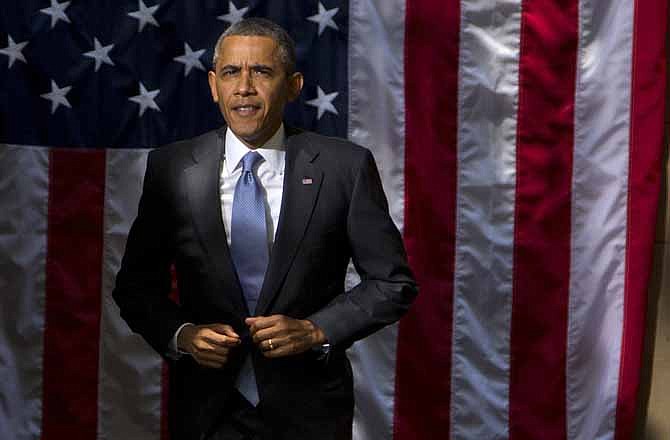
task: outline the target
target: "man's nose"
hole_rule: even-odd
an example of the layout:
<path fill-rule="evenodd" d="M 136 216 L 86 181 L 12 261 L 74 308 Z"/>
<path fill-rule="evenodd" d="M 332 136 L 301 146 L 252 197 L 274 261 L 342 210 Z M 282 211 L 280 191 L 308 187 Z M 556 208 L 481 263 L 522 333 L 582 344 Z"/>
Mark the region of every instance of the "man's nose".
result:
<path fill-rule="evenodd" d="M 251 72 L 247 70 L 242 70 L 240 74 L 239 79 L 237 86 L 237 94 L 244 96 L 254 94 L 255 90 L 254 86 Z"/>

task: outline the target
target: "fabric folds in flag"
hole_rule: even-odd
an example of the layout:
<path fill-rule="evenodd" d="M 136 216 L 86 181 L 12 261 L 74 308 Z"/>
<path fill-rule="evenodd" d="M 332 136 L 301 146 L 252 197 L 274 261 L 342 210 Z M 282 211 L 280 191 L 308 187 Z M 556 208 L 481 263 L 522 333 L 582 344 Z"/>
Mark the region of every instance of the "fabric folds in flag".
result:
<path fill-rule="evenodd" d="M 660 185 L 666 68 L 666 0 L 513 0 L 444 2 L 439 0 L 235 0 L 217 1 L 127 0 L 103 3 L 27 0 L 3 5 L 0 21 L 0 381 L 0 438 L 10 440 L 66 438 L 167 440 L 168 411 L 166 369 L 159 357 L 121 321 L 111 295 L 129 227 L 136 214 L 148 150 L 219 127 L 223 121 L 209 94 L 206 76 L 217 35 L 242 17 L 265 16 L 284 26 L 297 42 L 298 66 L 307 79 L 301 97 L 289 107 L 285 123 L 352 140 L 371 149 L 377 161 L 393 219 L 402 231 L 411 264 L 422 290 L 406 318 L 355 344 L 348 352 L 355 378 L 354 440 L 474 439 L 631 439 L 633 432 L 643 340 L 644 314 Z M 358 281 L 352 268 L 347 285 Z"/>

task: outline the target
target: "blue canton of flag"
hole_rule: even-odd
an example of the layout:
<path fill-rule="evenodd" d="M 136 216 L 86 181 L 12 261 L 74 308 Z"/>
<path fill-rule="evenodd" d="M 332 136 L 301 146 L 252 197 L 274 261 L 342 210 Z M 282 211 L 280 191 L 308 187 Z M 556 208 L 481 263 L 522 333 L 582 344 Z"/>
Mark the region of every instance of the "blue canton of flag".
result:
<path fill-rule="evenodd" d="M 330 135 L 347 136 L 347 62 L 348 2 L 329 0 L 296 2 L 287 0 L 261 1 L 220 1 L 134 0 L 115 2 L 93 2 L 50 0 L 27 0 L 4 3 L 0 24 L 0 53 L 0 60 L 7 63 L 0 71 L 2 94 L 0 114 L 0 140 L 4 143 L 76 147 L 131 148 L 153 147 L 198 135 L 221 125 L 223 121 L 218 109 L 211 101 L 206 72 L 210 68 L 214 44 L 222 31 L 243 17 L 260 16 L 269 18 L 287 29 L 297 44 L 298 69 L 305 74 L 306 81 L 302 96 L 287 109 L 286 123 Z"/>

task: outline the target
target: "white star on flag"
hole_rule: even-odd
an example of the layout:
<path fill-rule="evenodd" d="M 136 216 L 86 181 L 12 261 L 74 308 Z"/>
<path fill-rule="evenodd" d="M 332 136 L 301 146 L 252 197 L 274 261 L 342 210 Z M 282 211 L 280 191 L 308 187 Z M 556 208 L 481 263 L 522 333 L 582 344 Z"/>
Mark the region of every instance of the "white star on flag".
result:
<path fill-rule="evenodd" d="M 236 7 L 232 1 L 229 1 L 229 13 L 218 16 L 217 19 L 228 23 L 231 25 L 243 19 L 244 16 L 247 12 L 249 8 L 245 7 L 238 9 Z"/>
<path fill-rule="evenodd" d="M 318 14 L 308 17 L 307 16 L 307 20 L 318 23 L 318 35 L 320 36 L 327 27 L 329 27 L 335 30 L 339 29 L 333 18 L 338 12 L 340 8 L 335 8 L 328 10 L 319 1 L 318 7 L 319 11 Z"/>
<path fill-rule="evenodd" d="M 114 63 L 109 56 L 109 52 L 113 49 L 114 45 L 112 44 L 103 47 L 97 38 L 94 38 L 94 50 L 87 52 L 82 55 L 89 57 L 95 60 L 95 71 L 97 72 L 103 63 L 110 65 L 114 65 Z"/>
<path fill-rule="evenodd" d="M 18 43 L 15 43 L 12 37 L 8 35 L 8 46 L 0 50 L 0 54 L 8 56 L 8 67 L 11 68 L 17 59 L 25 63 L 27 63 L 22 51 L 28 43 L 27 41 Z"/>
<path fill-rule="evenodd" d="M 160 93 L 160 88 L 152 91 L 148 91 L 140 81 L 139 86 L 140 90 L 140 94 L 129 98 L 129 100 L 136 103 L 140 105 L 139 114 L 139 118 L 143 115 L 147 108 L 150 108 L 154 110 L 161 111 L 159 107 L 155 101 L 156 96 Z"/>
<path fill-rule="evenodd" d="M 200 60 L 200 57 L 205 53 L 205 49 L 194 51 L 191 48 L 188 43 L 184 43 L 184 55 L 179 56 L 174 58 L 175 61 L 179 62 L 184 64 L 185 68 L 184 76 L 187 77 L 193 67 L 194 68 L 204 71 L 206 70 L 204 66 Z"/>
<path fill-rule="evenodd" d="M 338 116 L 338 111 L 331 102 L 337 97 L 339 93 L 337 92 L 326 94 L 324 92 L 318 85 L 317 88 L 317 98 L 307 101 L 306 100 L 306 104 L 316 107 L 318 109 L 317 116 L 317 120 L 319 120 L 325 112 L 331 112 Z"/>
<path fill-rule="evenodd" d="M 138 11 L 128 13 L 129 16 L 138 20 L 138 32 L 142 31 L 146 24 L 150 24 L 155 26 L 160 27 L 153 15 L 156 12 L 160 5 L 156 5 L 148 8 L 142 0 L 138 0 Z"/>
<path fill-rule="evenodd" d="M 51 17 L 51 28 L 53 29 L 58 22 L 58 21 L 62 20 L 65 22 L 69 23 L 71 22 L 65 11 L 69 6 L 71 2 L 67 1 L 62 3 L 58 3 L 57 0 L 50 0 L 51 5 L 50 7 L 42 9 L 39 11 Z"/>
<path fill-rule="evenodd" d="M 67 93 L 71 90 L 71 86 L 60 88 L 53 79 L 51 81 L 51 92 L 40 95 L 41 97 L 51 101 L 52 106 L 51 111 L 52 116 L 58 107 L 62 105 L 71 109 L 71 105 L 66 97 Z"/>

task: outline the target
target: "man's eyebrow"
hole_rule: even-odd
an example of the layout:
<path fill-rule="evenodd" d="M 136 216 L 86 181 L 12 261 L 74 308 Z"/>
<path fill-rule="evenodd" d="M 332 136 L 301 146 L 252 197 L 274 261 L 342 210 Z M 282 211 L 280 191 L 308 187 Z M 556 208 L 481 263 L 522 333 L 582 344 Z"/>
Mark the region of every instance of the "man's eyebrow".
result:
<path fill-rule="evenodd" d="M 273 72 L 275 70 L 272 66 L 264 64 L 258 63 L 260 64 L 253 64 L 249 66 L 250 69 L 258 71 L 260 70 L 263 71 L 269 71 Z M 223 66 L 218 70 L 221 71 L 232 70 L 236 71 L 241 70 L 242 67 L 240 65 L 232 64 L 228 64 Z"/>
<path fill-rule="evenodd" d="M 238 65 L 237 65 L 228 64 L 223 66 L 219 69 L 220 71 L 227 70 L 239 70 L 241 67 Z"/>
<path fill-rule="evenodd" d="M 250 66 L 251 69 L 258 70 L 265 70 L 272 71 L 274 70 L 272 66 L 263 64 L 254 64 Z"/>

